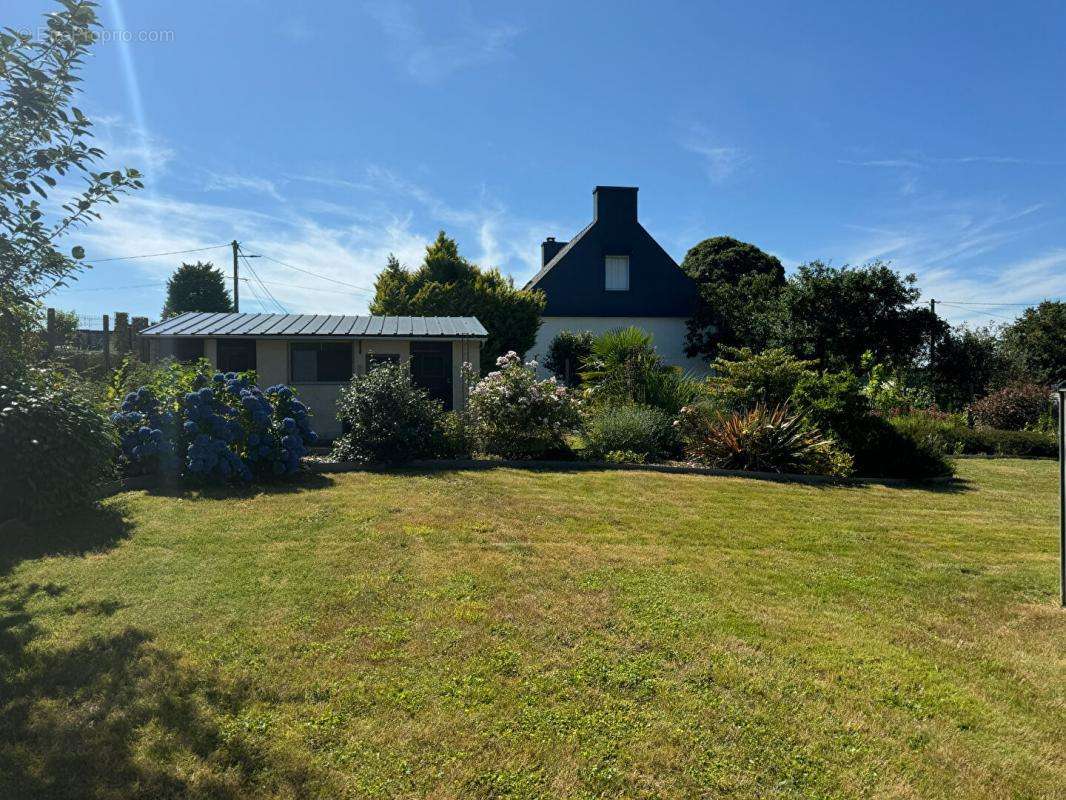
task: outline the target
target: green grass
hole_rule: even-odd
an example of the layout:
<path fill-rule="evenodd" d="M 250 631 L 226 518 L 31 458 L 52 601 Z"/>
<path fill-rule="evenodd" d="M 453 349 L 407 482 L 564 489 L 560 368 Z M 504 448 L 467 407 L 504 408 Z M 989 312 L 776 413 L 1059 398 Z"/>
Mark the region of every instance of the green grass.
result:
<path fill-rule="evenodd" d="M 1057 609 L 1056 465 L 1047 461 L 960 461 L 961 485 L 949 488 L 831 487 L 642 471 L 355 472 L 241 497 L 129 493 L 107 500 L 103 509 L 35 530 L 4 529 L 0 557 L 0 798 L 325 797 L 835 797 L 1066 798 L 1066 613 Z"/>

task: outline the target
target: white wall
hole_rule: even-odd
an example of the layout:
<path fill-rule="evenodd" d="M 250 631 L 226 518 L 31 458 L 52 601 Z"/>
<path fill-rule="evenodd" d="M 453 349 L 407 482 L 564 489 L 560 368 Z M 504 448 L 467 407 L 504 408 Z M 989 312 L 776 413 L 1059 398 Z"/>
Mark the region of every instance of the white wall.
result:
<path fill-rule="evenodd" d="M 687 333 L 687 318 L 659 317 L 544 317 L 535 344 L 527 354 L 527 358 L 535 358 L 541 365 L 546 357 L 551 340 L 561 331 L 568 330 L 575 332 L 589 331 L 596 335 L 618 328 L 631 326 L 643 329 L 652 335 L 656 349 L 668 365 L 677 366 L 700 375 L 705 375 L 710 372 L 704 359 L 686 357 L 684 350 L 684 344 Z"/>
<path fill-rule="evenodd" d="M 257 339 L 257 370 L 262 388 L 277 383 L 288 383 L 298 392 L 302 400 L 314 413 L 313 426 L 321 437 L 332 439 L 341 434 L 342 428 L 337 416 L 337 403 L 340 389 L 346 384 L 292 383 L 289 377 L 288 340 Z M 353 342 L 353 375 L 366 375 L 366 356 L 370 353 L 399 355 L 403 364 L 410 359 L 410 342 L 405 340 L 365 339 Z M 464 360 L 477 366 L 480 355 L 480 343 L 476 341 L 454 341 L 453 346 L 453 407 L 458 410 L 465 406 L 468 393 L 461 377 L 461 368 Z"/>

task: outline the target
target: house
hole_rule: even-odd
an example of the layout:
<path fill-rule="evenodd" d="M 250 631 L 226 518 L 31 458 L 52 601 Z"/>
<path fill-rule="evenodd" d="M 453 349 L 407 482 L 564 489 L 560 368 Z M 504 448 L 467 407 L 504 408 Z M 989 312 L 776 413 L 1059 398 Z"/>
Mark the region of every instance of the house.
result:
<path fill-rule="evenodd" d="M 145 329 L 140 334 L 148 341 L 152 360 L 170 357 L 183 361 L 205 358 L 222 372 L 256 370 L 260 387 L 283 383 L 292 386 L 315 413 L 315 430 L 326 440 L 341 434 L 341 425 L 335 416 L 339 390 L 355 375 L 362 375 L 381 362 L 410 363 L 414 381 L 443 403 L 446 409 L 462 409 L 469 393 L 460 375 L 463 363 L 478 364 L 487 331 L 475 317 L 419 317 L 187 312 Z"/>
<path fill-rule="evenodd" d="M 687 357 L 684 350 L 687 322 L 694 310 L 697 286 L 637 220 L 637 187 L 596 186 L 593 192 L 593 221 L 568 242 L 549 237 L 542 245 L 542 268 L 524 288 L 542 290 L 548 298 L 537 339 L 530 353 L 542 363 L 552 339 L 562 330 L 601 332 L 620 327 L 637 326 L 653 335 L 656 348 L 666 363 L 702 373 L 708 369 L 703 361 Z"/>

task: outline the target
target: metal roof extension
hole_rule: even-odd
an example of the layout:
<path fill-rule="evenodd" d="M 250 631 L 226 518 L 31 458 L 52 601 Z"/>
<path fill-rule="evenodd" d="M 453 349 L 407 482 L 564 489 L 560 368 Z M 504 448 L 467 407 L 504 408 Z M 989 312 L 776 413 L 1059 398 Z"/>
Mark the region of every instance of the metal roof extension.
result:
<path fill-rule="evenodd" d="M 157 337 L 280 337 L 409 338 L 484 339 L 489 333 L 476 317 L 351 316 L 343 315 L 186 312 L 140 331 L 140 336 Z"/>

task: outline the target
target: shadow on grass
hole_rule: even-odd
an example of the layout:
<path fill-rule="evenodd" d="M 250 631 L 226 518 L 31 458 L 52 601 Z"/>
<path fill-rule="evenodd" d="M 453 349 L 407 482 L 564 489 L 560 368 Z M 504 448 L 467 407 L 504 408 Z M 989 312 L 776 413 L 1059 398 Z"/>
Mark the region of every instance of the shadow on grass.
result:
<path fill-rule="evenodd" d="M 713 477 L 722 477 L 789 485 L 804 485 L 816 488 L 863 488 L 873 486 L 883 486 L 896 490 L 951 494 L 973 491 L 976 487 L 968 480 L 956 477 L 922 481 L 886 478 L 865 478 L 837 479 L 819 476 L 726 470 L 665 464 L 611 464 L 599 462 L 471 459 L 452 461 L 421 461 L 408 464 L 359 466 L 337 472 L 370 472 L 381 474 L 414 475 L 431 478 L 449 476 L 459 472 L 516 469 L 531 472 L 554 473 L 585 473 L 650 472 L 669 475 L 691 475 Z"/>
<path fill-rule="evenodd" d="M 334 485 L 335 481 L 331 476 L 317 473 L 307 473 L 290 480 L 273 483 L 230 484 L 223 486 L 204 486 L 200 487 L 177 481 L 162 481 L 142 487 L 148 495 L 186 499 L 223 500 L 237 498 L 245 499 L 261 495 L 288 494 L 295 494 L 328 488 Z"/>
<path fill-rule="evenodd" d="M 134 627 L 69 645 L 34 642 L 43 635 L 32 609 L 65 591 L 56 585 L 6 584 L 0 591 L 0 720 L 0 798 L 26 799 L 108 797 L 137 798 L 251 798 L 275 791 L 286 796 L 305 796 L 310 775 L 300 763 L 272 759 L 261 746 L 247 739 L 235 722 L 248 698 L 213 679 L 190 670 L 175 656 L 155 645 L 150 634 Z M 109 610 L 85 605 L 80 612 L 107 615 Z"/>
<path fill-rule="evenodd" d="M 133 528 L 123 503 L 111 503 L 105 506 L 91 506 L 76 512 L 52 519 L 28 523 L 10 519 L 0 527 L 0 575 L 6 574 L 21 561 L 51 556 L 80 555 L 109 549 L 130 535 Z"/>

